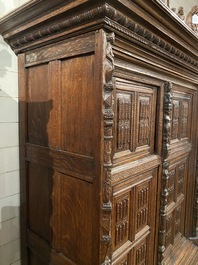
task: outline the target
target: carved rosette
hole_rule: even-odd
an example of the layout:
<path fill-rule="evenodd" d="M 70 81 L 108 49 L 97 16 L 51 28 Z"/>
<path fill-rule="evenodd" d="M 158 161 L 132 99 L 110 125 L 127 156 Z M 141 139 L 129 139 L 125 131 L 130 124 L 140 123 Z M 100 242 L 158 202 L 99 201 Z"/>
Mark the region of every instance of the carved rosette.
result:
<path fill-rule="evenodd" d="M 105 38 L 104 47 L 105 51 L 104 55 L 103 70 L 104 92 L 103 96 L 104 100 L 103 110 L 104 124 L 104 151 L 103 155 L 104 159 L 103 164 L 103 179 L 102 202 L 102 239 L 101 237 L 102 244 L 101 259 L 102 265 L 111 265 L 111 224 L 112 204 L 111 199 L 112 195 L 111 178 L 112 157 L 113 157 L 112 153 L 113 127 L 113 117 L 114 119 L 113 105 L 114 101 L 113 97 L 113 93 L 114 84 L 113 80 L 114 62 L 114 56 L 112 50 L 112 45 L 115 37 L 113 33 L 105 34 Z"/>
<path fill-rule="evenodd" d="M 172 87 L 172 83 L 168 82 L 166 82 L 164 88 L 164 109 L 163 130 L 163 151 L 162 156 L 163 162 L 162 167 L 163 165 L 162 178 L 161 203 L 160 208 L 160 220 L 159 239 L 158 256 L 159 264 L 162 264 L 162 262 L 164 258 L 164 254 L 166 247 L 167 225 L 167 217 L 166 212 L 168 203 L 168 199 L 169 191 L 168 193 L 169 185 L 169 174 L 170 176 L 169 167 L 169 162 L 167 161 L 167 157 L 168 157 L 170 153 L 171 125 L 171 120 L 172 98 L 172 92 L 171 94 Z"/>

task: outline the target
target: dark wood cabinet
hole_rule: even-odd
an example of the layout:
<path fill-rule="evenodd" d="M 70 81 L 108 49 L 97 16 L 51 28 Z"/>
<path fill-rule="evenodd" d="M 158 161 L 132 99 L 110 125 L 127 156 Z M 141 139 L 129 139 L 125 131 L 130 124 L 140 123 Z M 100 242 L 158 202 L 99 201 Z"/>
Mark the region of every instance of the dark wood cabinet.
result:
<path fill-rule="evenodd" d="M 19 94 L 20 140 L 21 194 L 21 218 L 22 264 L 37 265 L 136 265 L 169 264 L 178 258 L 178 249 L 187 242 L 188 237 L 196 236 L 197 230 L 196 179 L 197 141 L 198 124 L 197 120 L 198 56 L 198 38 L 167 13 L 155 1 L 125 0 L 92 1 L 88 0 L 72 1 L 59 1 L 32 0 L 0 21 L 0 33 L 19 57 Z"/>

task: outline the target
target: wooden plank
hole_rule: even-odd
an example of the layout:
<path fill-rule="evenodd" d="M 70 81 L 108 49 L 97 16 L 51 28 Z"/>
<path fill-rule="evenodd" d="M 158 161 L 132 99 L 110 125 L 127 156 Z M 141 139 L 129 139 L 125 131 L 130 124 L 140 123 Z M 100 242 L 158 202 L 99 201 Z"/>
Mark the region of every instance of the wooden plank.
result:
<path fill-rule="evenodd" d="M 52 168 L 57 171 L 61 173 L 69 175 L 92 183 L 95 175 L 95 170 L 94 159 L 91 157 L 82 156 L 59 150 L 51 149 L 47 147 L 39 146 L 27 143 L 26 146 L 26 159 L 27 161 L 35 163 L 42 166 Z"/>
<path fill-rule="evenodd" d="M 19 79 L 18 77 L 19 87 L 19 143 L 20 149 L 19 147 L 20 165 L 20 225 L 21 247 L 21 258 L 23 265 L 27 265 L 27 254 L 26 243 L 27 245 L 26 236 L 26 232 L 27 222 L 26 218 L 27 214 L 26 203 L 27 198 L 26 193 L 26 177 L 25 179 L 26 173 L 25 152 L 25 141 L 27 133 L 26 116 L 26 94 L 27 76 L 27 72 L 24 68 L 24 54 L 20 54 L 18 59 Z"/>

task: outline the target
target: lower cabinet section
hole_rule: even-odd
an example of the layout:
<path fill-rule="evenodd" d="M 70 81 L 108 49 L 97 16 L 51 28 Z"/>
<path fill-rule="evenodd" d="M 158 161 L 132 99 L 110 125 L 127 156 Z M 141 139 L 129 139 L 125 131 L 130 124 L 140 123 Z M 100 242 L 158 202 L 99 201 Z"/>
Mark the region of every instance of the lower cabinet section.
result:
<path fill-rule="evenodd" d="M 148 251 L 147 238 L 146 238 L 142 240 L 141 240 L 130 252 L 124 255 L 124 258 L 122 255 L 122 258 L 117 261 L 115 261 L 114 265 L 144 265 L 149 264 L 147 260 Z"/>
<path fill-rule="evenodd" d="M 157 169 L 149 171 L 146 173 L 131 177 L 129 181 L 122 185 L 122 190 L 117 190 L 119 183 L 115 188 L 113 204 L 112 244 L 114 249 L 113 256 L 113 265 L 120 265 L 153 264 L 154 256 L 154 235 L 156 223 L 155 219 L 156 209 L 156 196 Z M 124 184 L 126 188 L 123 188 Z"/>

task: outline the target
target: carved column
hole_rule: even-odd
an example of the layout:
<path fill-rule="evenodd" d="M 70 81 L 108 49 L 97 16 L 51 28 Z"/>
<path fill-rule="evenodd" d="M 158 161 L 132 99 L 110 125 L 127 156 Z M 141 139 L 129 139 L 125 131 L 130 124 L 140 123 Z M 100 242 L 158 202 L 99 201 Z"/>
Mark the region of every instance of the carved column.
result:
<path fill-rule="evenodd" d="M 193 237 L 195 237 L 195 238 L 198 242 L 198 154 L 197 152 L 197 157 L 196 172 L 196 179 L 195 194 L 194 210 L 194 218 L 193 233 Z"/>
<path fill-rule="evenodd" d="M 113 80 L 114 62 L 114 58 L 111 45 L 114 41 L 114 33 L 110 34 L 105 34 L 105 39 L 104 46 L 105 50 L 104 59 L 103 77 L 104 85 L 104 96 L 103 94 L 104 102 L 103 108 L 104 126 L 104 151 L 103 158 L 104 156 L 103 167 L 103 177 L 102 184 L 103 182 L 102 199 L 102 239 L 101 237 L 102 242 L 101 261 L 102 265 L 111 265 L 111 226 L 112 204 L 112 195 L 111 178 L 112 156 L 113 124 L 114 113 L 113 110 L 113 103 L 114 101 L 112 92 L 114 87 Z"/>
<path fill-rule="evenodd" d="M 165 82 L 164 93 L 164 109 L 163 130 L 163 141 L 162 168 L 162 185 L 161 196 L 160 217 L 159 242 L 158 255 L 158 262 L 159 264 L 163 264 L 162 262 L 164 258 L 164 254 L 166 247 L 166 234 L 167 212 L 168 197 L 169 193 L 168 190 L 169 168 L 169 163 L 167 160 L 168 157 L 170 152 L 170 134 L 171 118 L 172 98 L 171 92 L 172 86 L 171 82 L 167 82 L 166 84 Z"/>

